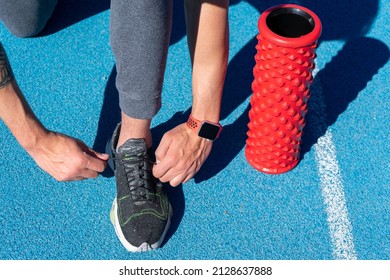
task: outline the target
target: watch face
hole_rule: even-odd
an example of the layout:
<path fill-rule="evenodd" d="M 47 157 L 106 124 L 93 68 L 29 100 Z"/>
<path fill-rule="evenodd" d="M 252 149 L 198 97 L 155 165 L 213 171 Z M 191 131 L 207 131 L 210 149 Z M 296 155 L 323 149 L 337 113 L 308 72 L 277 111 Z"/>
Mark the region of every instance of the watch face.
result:
<path fill-rule="evenodd" d="M 210 123 L 204 122 L 201 127 L 198 134 L 201 137 L 211 140 L 215 140 L 217 137 L 220 131 L 220 127 L 216 125 Z"/>

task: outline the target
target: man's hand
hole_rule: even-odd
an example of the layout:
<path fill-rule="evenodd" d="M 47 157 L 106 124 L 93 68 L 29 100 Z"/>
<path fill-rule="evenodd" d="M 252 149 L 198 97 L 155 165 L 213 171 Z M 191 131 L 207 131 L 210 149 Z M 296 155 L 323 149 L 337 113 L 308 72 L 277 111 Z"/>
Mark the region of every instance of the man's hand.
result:
<path fill-rule="evenodd" d="M 81 141 L 59 133 L 53 132 L 49 132 L 44 138 L 39 140 L 35 146 L 27 151 L 30 154 L 37 164 L 40 167 L 58 181 L 70 181 L 81 180 L 89 178 L 96 178 L 100 172 L 104 172 L 109 155 L 98 153 L 89 148 Z"/>
<path fill-rule="evenodd" d="M 168 182 L 174 187 L 191 179 L 199 170 L 211 152 L 212 146 L 212 142 L 200 137 L 184 123 L 165 133 L 156 151 L 156 164 L 153 169 L 153 175 L 162 182 Z"/>

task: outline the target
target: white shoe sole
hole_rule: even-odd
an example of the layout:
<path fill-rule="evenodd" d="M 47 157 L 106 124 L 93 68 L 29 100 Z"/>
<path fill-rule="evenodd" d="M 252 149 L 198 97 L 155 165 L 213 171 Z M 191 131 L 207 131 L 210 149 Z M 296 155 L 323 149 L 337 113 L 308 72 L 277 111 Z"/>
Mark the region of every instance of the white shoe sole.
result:
<path fill-rule="evenodd" d="M 162 235 L 159 240 L 155 243 L 151 245 L 145 242 L 143 243 L 138 247 L 131 244 L 127 241 L 122 231 L 121 227 L 119 223 L 119 219 L 117 215 L 118 211 L 117 205 L 117 201 L 116 196 L 113 202 L 111 211 L 110 216 L 111 221 L 115 229 L 118 238 L 122 244 L 128 251 L 133 252 L 145 252 L 153 250 L 159 248 L 164 240 L 166 234 L 170 226 L 172 214 L 173 214 L 172 208 L 170 204 L 169 205 L 169 210 L 167 223 L 164 230 Z"/>

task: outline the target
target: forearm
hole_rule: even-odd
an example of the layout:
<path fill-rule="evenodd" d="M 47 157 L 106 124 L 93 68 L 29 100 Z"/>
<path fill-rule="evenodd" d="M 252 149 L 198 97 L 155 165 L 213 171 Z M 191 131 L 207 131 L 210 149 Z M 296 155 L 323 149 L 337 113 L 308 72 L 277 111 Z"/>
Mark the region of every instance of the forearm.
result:
<path fill-rule="evenodd" d="M 223 89 L 227 67 L 228 58 L 229 40 L 228 22 L 227 18 L 228 14 L 228 0 L 209 0 L 205 1 L 197 0 L 186 0 L 185 4 L 186 12 L 188 43 L 190 51 L 192 63 L 192 87 L 193 95 L 192 114 L 198 119 L 218 122 L 219 118 Z"/>
<path fill-rule="evenodd" d="M 47 131 L 34 114 L 13 77 L 11 68 L 4 50 L 0 42 L 0 117 L 4 122 L 21 145 L 30 155 L 40 167 L 54 178 L 60 181 L 64 181 L 77 180 L 89 178 L 95 178 L 105 169 L 106 165 L 105 161 L 108 159 L 108 155 L 98 153 L 88 148 L 82 141 L 58 133 Z"/>
<path fill-rule="evenodd" d="M 36 117 L 25 99 L 13 76 L 12 71 L 3 47 L 0 42 L 0 117 L 4 122 L 21 145 L 27 150 L 33 148 L 40 137 L 48 133 L 42 125 Z"/>

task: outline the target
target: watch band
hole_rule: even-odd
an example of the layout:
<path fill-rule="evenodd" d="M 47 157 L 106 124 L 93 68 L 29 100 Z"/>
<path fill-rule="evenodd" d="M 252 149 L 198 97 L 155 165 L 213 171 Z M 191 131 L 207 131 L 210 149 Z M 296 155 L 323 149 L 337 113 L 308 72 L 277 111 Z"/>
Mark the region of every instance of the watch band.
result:
<path fill-rule="evenodd" d="M 198 131 L 202 124 L 202 122 L 196 119 L 190 114 L 190 115 L 187 121 L 187 126 L 192 129 L 196 131 Z"/>
<path fill-rule="evenodd" d="M 218 138 L 219 135 L 222 130 L 222 126 L 218 123 L 215 123 L 207 121 L 202 121 L 198 120 L 192 116 L 192 114 L 191 113 L 186 123 L 188 127 L 195 131 L 200 137 L 205 138 L 212 141 Z M 207 132 L 207 127 L 212 127 L 212 129 L 208 128 L 210 132 Z"/>

